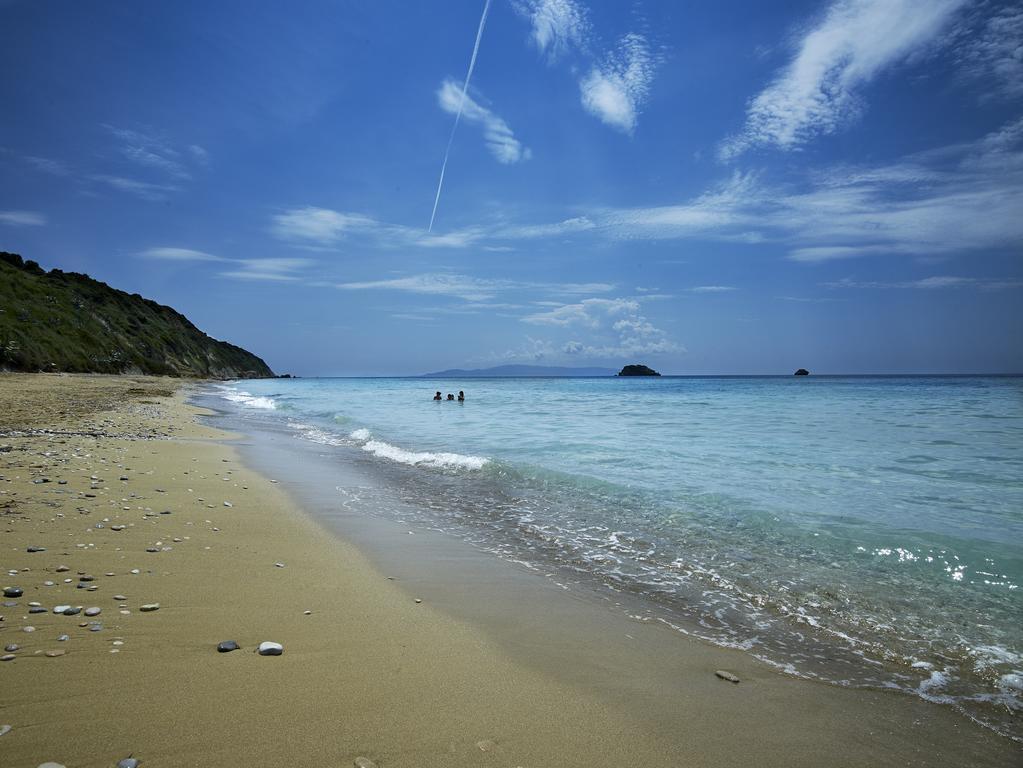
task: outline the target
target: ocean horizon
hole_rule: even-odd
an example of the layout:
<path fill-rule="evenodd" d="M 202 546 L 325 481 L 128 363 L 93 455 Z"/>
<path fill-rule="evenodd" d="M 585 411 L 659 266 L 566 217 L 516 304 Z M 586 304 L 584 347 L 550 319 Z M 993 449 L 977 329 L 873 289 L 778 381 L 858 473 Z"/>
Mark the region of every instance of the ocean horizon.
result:
<path fill-rule="evenodd" d="M 450 380 L 415 377 L 362 377 L 249 380 L 211 386 L 208 401 L 254 428 L 270 426 L 343 462 L 360 461 L 427 527 L 454 535 L 483 550 L 570 583 L 626 595 L 636 617 L 718 645 L 741 649 L 787 674 L 846 686 L 895 689 L 952 707 L 1003 734 L 1019 740 L 1023 676 L 1023 598 L 1023 380 L 1012 374 L 814 375 L 626 377 L 509 377 Z M 336 493 L 349 510 L 375 515 L 392 514 L 387 494 L 368 494 L 339 485 Z M 435 390 L 466 393 L 466 403 L 431 402 Z"/>

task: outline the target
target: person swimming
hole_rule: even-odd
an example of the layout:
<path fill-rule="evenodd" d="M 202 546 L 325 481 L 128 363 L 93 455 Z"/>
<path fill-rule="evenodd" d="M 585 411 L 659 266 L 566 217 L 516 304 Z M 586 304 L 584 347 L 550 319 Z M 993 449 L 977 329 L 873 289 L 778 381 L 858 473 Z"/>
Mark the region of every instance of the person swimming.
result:
<path fill-rule="evenodd" d="M 442 399 L 442 395 L 440 391 L 437 391 L 434 397 L 433 398 L 434 401 L 441 401 Z"/>
<path fill-rule="evenodd" d="M 460 402 L 464 402 L 465 400 L 464 392 L 463 391 L 459 391 L 457 400 Z"/>
<path fill-rule="evenodd" d="M 449 392 L 446 399 L 449 401 L 454 401 L 455 399 L 454 395 L 450 393 Z"/>

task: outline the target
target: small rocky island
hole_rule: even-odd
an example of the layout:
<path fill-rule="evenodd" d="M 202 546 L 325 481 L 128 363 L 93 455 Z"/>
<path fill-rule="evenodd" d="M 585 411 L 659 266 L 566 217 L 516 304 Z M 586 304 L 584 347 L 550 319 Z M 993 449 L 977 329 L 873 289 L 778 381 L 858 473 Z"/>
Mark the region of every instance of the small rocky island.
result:
<path fill-rule="evenodd" d="M 617 375 L 620 376 L 660 376 L 661 374 L 645 365 L 637 364 L 625 365 Z"/>
<path fill-rule="evenodd" d="M 797 376 L 805 376 L 809 375 L 809 371 L 807 369 L 803 368 L 799 368 L 799 369 L 795 371 L 794 375 Z"/>

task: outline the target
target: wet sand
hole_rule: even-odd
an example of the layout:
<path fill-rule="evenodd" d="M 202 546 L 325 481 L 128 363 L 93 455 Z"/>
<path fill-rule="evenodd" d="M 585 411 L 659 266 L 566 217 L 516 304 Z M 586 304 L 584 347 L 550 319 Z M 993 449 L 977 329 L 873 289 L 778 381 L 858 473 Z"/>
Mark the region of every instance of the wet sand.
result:
<path fill-rule="evenodd" d="M 607 610 L 595 598 L 564 593 L 545 580 L 487 560 L 436 535 L 413 536 L 376 521 L 377 542 L 392 532 L 393 544 L 366 556 L 333 526 L 309 515 L 295 500 L 313 503 L 243 466 L 228 434 L 199 424 L 178 383 L 164 379 L 4 374 L 0 379 L 0 583 L 25 591 L 0 609 L 0 645 L 19 645 L 0 671 L 0 746 L 0 766 L 111 766 L 131 753 L 145 766 L 355 765 L 360 756 L 380 766 L 1013 765 L 1020 761 L 1020 748 L 944 708 L 892 694 L 848 690 L 786 678 L 743 654 L 704 645 Z M 64 604 L 102 609 L 96 617 L 55 615 L 51 608 Z M 283 656 L 260 656 L 254 651 L 262 640 L 283 644 Z M 216 644 L 235 639 L 242 649 L 218 654 Z M 725 668 L 742 679 L 737 685 L 714 676 Z M 29 602 L 39 602 L 48 611 L 30 615 Z"/>

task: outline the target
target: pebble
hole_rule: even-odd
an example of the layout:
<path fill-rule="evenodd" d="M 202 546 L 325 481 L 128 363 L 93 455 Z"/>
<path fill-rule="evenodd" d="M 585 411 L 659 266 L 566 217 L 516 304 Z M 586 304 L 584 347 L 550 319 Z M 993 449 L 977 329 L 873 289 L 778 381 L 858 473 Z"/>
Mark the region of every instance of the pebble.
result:
<path fill-rule="evenodd" d="M 274 563 L 275 567 L 282 568 L 286 567 L 284 563 L 280 562 L 276 562 Z"/>
<path fill-rule="evenodd" d="M 119 595 L 114 595 L 112 599 L 113 599 L 117 601 L 122 601 L 127 600 L 127 597 L 123 595 L 117 594 Z"/>
<path fill-rule="evenodd" d="M 60 565 L 54 570 L 59 573 L 62 572 L 66 572 L 70 570 L 69 566 L 64 565 Z"/>
<path fill-rule="evenodd" d="M 85 616 L 89 616 L 90 617 L 99 615 L 101 612 L 101 607 L 88 607 L 84 612 Z"/>
<path fill-rule="evenodd" d="M 149 612 L 158 610 L 160 607 L 160 603 L 153 603 L 151 604 L 147 604 L 141 605 L 139 610 L 143 612 Z"/>
<path fill-rule="evenodd" d="M 8 597 L 12 598 L 21 597 L 23 594 L 23 589 L 19 587 L 5 587 L 3 590 L 4 597 Z"/>
<path fill-rule="evenodd" d="M 72 607 L 69 607 L 63 611 L 63 615 L 70 616 L 79 614 L 82 610 L 81 606 L 76 606 Z"/>
<path fill-rule="evenodd" d="M 29 608 L 29 614 L 47 613 L 47 609 L 41 606 L 34 606 Z"/>
<path fill-rule="evenodd" d="M 493 750 L 496 746 L 495 742 L 491 740 L 482 740 L 476 743 L 476 745 L 481 751 L 486 752 Z"/>
<path fill-rule="evenodd" d="M 0 725 L 0 736 L 4 735 L 12 730 L 12 726 L 8 724 L 3 724 L 5 725 Z"/>
<path fill-rule="evenodd" d="M 126 526 L 124 525 L 114 525 L 109 528 L 113 531 L 120 531 L 124 530 Z"/>
<path fill-rule="evenodd" d="M 47 550 L 43 547 L 31 546 L 25 550 L 29 553 L 45 552 Z"/>
<path fill-rule="evenodd" d="M 65 610 L 69 610 L 72 606 L 68 605 L 58 605 L 53 608 L 53 614 L 63 614 Z"/>
<path fill-rule="evenodd" d="M 218 652 L 222 653 L 226 653 L 231 651 L 240 649 L 240 647 L 234 640 L 229 640 L 220 642 L 217 647 Z"/>
<path fill-rule="evenodd" d="M 233 507 L 233 504 L 231 502 L 225 501 L 223 503 L 224 506 L 229 508 Z"/>
<path fill-rule="evenodd" d="M 136 575 L 140 574 L 140 570 L 136 568 L 137 569 L 131 569 L 130 573 Z"/>
<path fill-rule="evenodd" d="M 56 762 L 49 761 L 39 765 L 37 768 L 66 768 L 63 764 L 56 763 Z"/>
<path fill-rule="evenodd" d="M 117 768 L 138 768 L 139 764 L 139 760 L 131 757 L 120 760 L 117 764 Z"/>
<path fill-rule="evenodd" d="M 151 553 L 156 553 L 160 551 L 158 548 L 154 547 L 150 547 L 145 549 L 145 551 Z"/>
<path fill-rule="evenodd" d="M 103 625 L 98 623 L 94 623 L 89 625 L 88 630 L 91 632 L 97 632 L 102 631 Z"/>
<path fill-rule="evenodd" d="M 2 656 L 0 656 L 0 661 L 5 661 L 3 662 L 15 660 L 17 657 L 13 654 L 6 654 Z"/>
<path fill-rule="evenodd" d="M 265 641 L 259 644 L 258 651 L 259 655 L 264 656 L 280 656 L 283 652 L 283 646 L 278 643 L 267 641 Z"/>
<path fill-rule="evenodd" d="M 740 679 L 734 674 L 725 670 L 716 670 L 715 675 L 720 679 L 737 684 L 740 682 Z"/>
<path fill-rule="evenodd" d="M 33 626 L 25 626 L 22 631 L 28 633 L 30 633 L 35 632 L 36 628 Z"/>
<path fill-rule="evenodd" d="M 94 576 L 86 574 L 87 575 L 82 575 L 79 577 L 79 581 L 82 582 L 90 582 L 94 580 Z"/>
<path fill-rule="evenodd" d="M 357 768 L 376 768 L 376 764 L 368 758 L 363 757 L 359 756 L 354 761 L 354 766 Z"/>
<path fill-rule="evenodd" d="M 47 650 L 44 655 L 47 657 L 52 658 L 60 657 L 66 654 L 66 650 Z"/>
<path fill-rule="evenodd" d="M 417 604 L 418 604 L 422 603 L 422 599 L 417 598 L 413 601 Z"/>
<path fill-rule="evenodd" d="M 50 586 L 55 586 L 55 582 L 52 581 L 52 580 L 48 580 L 43 582 L 43 586 L 52 587 Z"/>
<path fill-rule="evenodd" d="M 60 642 L 64 642 L 70 639 L 69 635 L 65 634 L 61 634 L 63 635 L 58 636 L 57 640 Z"/>
<path fill-rule="evenodd" d="M 7 652 L 13 652 L 18 650 L 20 646 L 17 645 L 12 643 L 5 646 L 4 650 Z"/>

